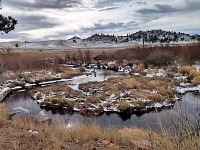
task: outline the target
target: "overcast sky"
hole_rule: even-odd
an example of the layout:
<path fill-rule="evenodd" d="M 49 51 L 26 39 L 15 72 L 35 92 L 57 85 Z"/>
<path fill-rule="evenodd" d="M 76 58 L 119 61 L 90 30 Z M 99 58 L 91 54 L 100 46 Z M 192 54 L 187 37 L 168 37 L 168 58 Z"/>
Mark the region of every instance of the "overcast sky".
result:
<path fill-rule="evenodd" d="M 200 34 L 200 0 L 2 0 L 2 6 L 3 8 L 0 13 L 6 16 L 11 16 L 18 20 L 18 23 L 15 30 L 10 32 L 7 34 L 0 35 L 0 41 L 17 40 L 23 41 L 28 40 L 35 41 L 40 40 L 63 39 L 67 39 L 73 36 L 78 36 L 84 38 L 92 35 L 96 33 L 113 34 L 120 35 L 122 34 L 133 33 L 140 30 L 163 29 L 164 30 L 185 32 L 191 34 Z"/>

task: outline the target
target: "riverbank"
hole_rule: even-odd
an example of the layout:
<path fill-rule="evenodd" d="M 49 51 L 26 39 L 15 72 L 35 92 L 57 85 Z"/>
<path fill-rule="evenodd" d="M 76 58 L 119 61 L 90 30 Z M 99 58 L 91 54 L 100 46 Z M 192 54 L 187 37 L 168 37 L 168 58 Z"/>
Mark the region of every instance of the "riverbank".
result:
<path fill-rule="evenodd" d="M 64 82 L 75 76 L 78 76 L 82 74 L 83 73 L 78 70 L 74 70 L 67 67 L 59 67 L 59 72 L 55 72 L 55 71 L 51 69 L 47 71 L 47 70 L 34 71 L 30 71 L 16 72 L 12 71 L 6 72 L 1 75 L 2 78 L 6 78 L 0 85 L 0 101 L 4 101 L 2 100 L 12 91 L 28 89 L 39 86 L 43 86 L 55 83 Z"/>
<path fill-rule="evenodd" d="M 181 99 L 181 95 L 182 95 L 188 92 L 193 92 L 198 95 L 200 89 L 198 84 L 200 83 L 195 79 L 199 77 L 198 65 L 196 69 L 194 66 L 181 66 L 183 67 L 171 66 L 165 67 L 165 69 L 161 69 L 153 67 L 146 69 L 140 64 L 138 65 L 132 65 L 135 67 L 130 70 L 129 74 L 125 73 L 118 77 L 111 77 L 104 80 L 98 81 L 99 76 L 98 72 L 102 70 L 96 69 L 96 76 L 92 75 L 83 76 L 79 79 L 86 82 L 80 82 L 78 78 L 71 81 L 69 85 L 66 81 L 66 85 L 55 85 L 51 87 L 43 87 L 34 89 L 29 92 L 32 98 L 38 102 L 42 108 L 49 110 L 63 110 L 71 112 L 75 111 L 79 112 L 83 115 L 88 116 L 98 116 L 105 112 L 113 112 L 117 113 L 130 114 L 138 112 L 144 113 L 153 110 L 161 110 L 165 108 L 171 108 L 177 100 Z M 194 74 L 193 75 L 194 80 L 189 80 L 190 74 Z M 87 78 L 93 78 L 93 80 L 87 80 Z M 121 67 L 121 71 L 125 69 Z M 75 89 L 73 84 L 76 84 Z"/>
<path fill-rule="evenodd" d="M 1 122 L 0 127 L 0 147 L 6 149 L 42 149 L 47 150 L 52 149 L 59 150 L 72 150 L 76 149 L 85 150 L 94 150 L 92 149 L 101 150 L 111 149 L 116 150 L 139 149 L 149 150 L 152 149 L 159 150 L 164 149 L 168 150 L 181 148 L 184 149 L 198 149 L 200 146 L 198 133 L 193 132 L 192 124 L 190 124 L 190 128 L 186 127 L 187 131 L 180 123 L 178 130 L 182 133 L 176 132 L 173 135 L 173 136 L 166 131 L 161 124 L 162 132 L 156 133 L 151 130 L 145 130 L 134 128 L 123 128 L 119 129 L 112 127 L 106 128 L 102 128 L 97 124 L 93 123 L 81 124 L 77 124 L 73 126 L 68 126 L 66 122 L 61 122 L 52 124 L 46 123 L 38 123 L 31 120 L 27 121 L 28 116 L 16 120 L 10 121 L 8 119 L 9 112 L 4 104 L 0 104 L 0 118 Z"/>
<path fill-rule="evenodd" d="M 112 71 L 110 71 L 111 75 L 103 79 L 101 76 L 106 76 L 98 73 L 101 72 L 107 75 L 108 71 L 100 69 L 96 69 L 95 74 L 93 73 L 94 69 L 89 70 L 81 68 L 72 69 L 62 66 L 62 72 L 58 73 L 54 73 L 53 71 L 40 71 L 16 73 L 11 72 L 6 74 L 9 78 L 19 77 L 13 80 L 6 80 L 1 94 L 4 98 L 10 91 L 15 90 L 29 89 L 31 97 L 38 102 L 41 108 L 44 108 L 50 110 L 61 110 L 68 111 L 69 113 L 74 111 L 79 112 L 83 115 L 88 116 L 98 116 L 105 112 L 113 112 L 127 114 L 139 112 L 145 113 L 155 109 L 171 108 L 176 101 L 180 99 L 182 95 L 188 92 L 193 92 L 198 95 L 200 90 L 198 79 L 199 75 L 198 66 L 183 66 L 181 67 L 169 66 L 164 69 L 152 68 L 145 69 L 141 64 L 137 65 L 135 64 L 128 74 L 125 72 L 120 74 L 120 77 L 112 77 Z M 76 75 L 77 77 L 69 79 L 63 79 L 63 77 L 71 77 Z M 194 80 L 188 79 L 192 73 Z M 59 85 L 62 81 L 64 85 Z M 84 73 L 85 75 L 77 76 Z M 92 64 L 96 68 L 97 65 Z M 121 67 L 121 71 L 125 69 Z M 86 72 L 92 72 L 89 74 Z"/>

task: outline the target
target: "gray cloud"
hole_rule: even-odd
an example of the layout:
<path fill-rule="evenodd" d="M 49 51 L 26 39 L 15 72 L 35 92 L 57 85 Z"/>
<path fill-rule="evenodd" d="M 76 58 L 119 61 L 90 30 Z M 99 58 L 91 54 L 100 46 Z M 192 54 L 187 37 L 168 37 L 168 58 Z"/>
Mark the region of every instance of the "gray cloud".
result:
<path fill-rule="evenodd" d="M 159 13 L 167 13 L 174 12 L 178 11 L 178 10 L 174 8 L 169 5 L 163 5 L 157 4 L 156 3 L 155 8 L 151 9 L 146 8 L 138 10 L 137 12 L 142 14 L 146 14 Z"/>
<path fill-rule="evenodd" d="M 5 4 L 8 5 L 21 8 L 28 9 L 39 9 L 50 8 L 54 9 L 67 8 L 74 7 L 81 4 L 81 1 L 79 0 L 40 0 L 42 1 L 38 0 L 34 0 L 34 2 L 23 1 L 13 0 L 6 0 Z"/>
<path fill-rule="evenodd" d="M 112 6 L 117 3 L 124 3 L 132 1 L 130 0 L 122 0 L 124 1 L 120 0 L 104 0 L 97 2 L 95 7 L 98 8 L 103 8 L 108 6 Z"/>
<path fill-rule="evenodd" d="M 24 34 L 20 33 L 20 34 L 15 30 L 11 32 L 8 33 L 10 34 L 3 34 L 2 33 L 1 38 L 6 40 L 9 39 L 14 39 L 20 41 L 23 39 L 24 40 L 32 40 L 34 39 L 29 39 L 27 35 L 28 34 Z"/>
<path fill-rule="evenodd" d="M 3 39 L 25 39 L 32 38 L 33 40 L 38 39 L 62 39 L 70 35 L 74 35 L 84 37 L 97 33 L 112 34 L 122 34 L 131 33 L 140 30 L 156 29 L 156 28 L 168 30 L 179 30 L 189 32 L 193 32 L 200 33 L 198 20 L 200 12 L 199 8 L 200 4 L 199 0 L 154 1 L 142 0 L 87 0 L 33 0 L 3 0 L 2 2 L 3 10 L 0 11 L 6 16 L 10 15 L 19 20 L 15 30 L 7 34 L 2 35 L 0 40 Z M 117 13 L 111 13 L 115 8 Z M 71 9 L 64 9 L 66 8 L 73 8 Z M 50 9 L 56 9 L 54 10 L 48 10 Z M 102 21 L 105 24 L 101 24 Z"/>
<path fill-rule="evenodd" d="M 136 21 L 130 21 L 132 22 L 125 23 L 121 22 L 117 23 L 109 23 L 105 25 L 103 25 L 99 23 L 94 24 L 94 26 L 89 28 L 81 28 L 80 32 L 87 34 L 88 32 L 91 33 L 97 33 L 112 34 L 119 34 L 115 32 L 118 32 L 123 33 L 121 32 L 127 33 L 139 27 L 139 23 Z"/>
<path fill-rule="evenodd" d="M 199 10 L 200 6 L 199 8 L 200 4 L 200 1 L 194 0 L 187 0 L 187 1 L 186 5 L 187 4 L 186 8 L 182 8 L 184 9 L 182 10 L 191 11 Z"/>
<path fill-rule="evenodd" d="M 121 7 L 113 6 L 115 7 L 106 7 L 98 10 L 101 11 L 107 11 L 117 9 Z"/>
<path fill-rule="evenodd" d="M 17 16 L 19 24 L 18 22 L 18 26 L 22 26 L 23 30 L 29 30 L 45 28 L 52 28 L 60 24 L 58 23 L 53 22 L 50 18 L 49 18 L 45 16 L 27 15 L 29 16 Z"/>
<path fill-rule="evenodd" d="M 96 31 L 102 31 L 108 29 L 112 29 L 125 27 L 125 24 L 123 23 L 111 23 L 104 25 L 97 23 L 93 25 L 95 26 L 94 27 L 86 28 L 81 28 L 81 30 L 86 30 L 84 31 L 88 30 L 87 31 L 89 30 Z"/>
<path fill-rule="evenodd" d="M 147 5 L 147 2 L 141 1 L 137 2 L 136 3 L 136 4 L 141 5 Z"/>
<path fill-rule="evenodd" d="M 200 1 L 195 0 L 189 1 L 191 0 L 187 0 L 182 2 L 184 3 L 184 2 L 187 4 L 183 7 L 179 7 L 178 5 L 176 6 L 172 6 L 171 4 L 165 5 L 167 4 L 156 4 L 155 3 L 154 8 L 146 8 L 140 9 L 136 12 L 143 14 L 154 14 L 158 13 L 162 14 L 166 13 L 181 12 L 179 13 L 184 12 L 189 12 L 197 10 L 199 10 L 200 2 Z"/>

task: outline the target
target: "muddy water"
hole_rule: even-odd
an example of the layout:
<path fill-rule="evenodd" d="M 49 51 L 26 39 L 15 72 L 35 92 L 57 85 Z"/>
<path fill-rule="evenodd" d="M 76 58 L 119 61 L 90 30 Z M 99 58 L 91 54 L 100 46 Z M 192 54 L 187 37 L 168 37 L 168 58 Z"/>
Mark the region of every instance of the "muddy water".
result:
<path fill-rule="evenodd" d="M 160 130 L 161 124 L 165 127 L 170 130 L 172 130 L 172 124 L 179 122 L 179 120 L 183 120 L 186 116 L 194 122 L 192 123 L 196 123 L 195 117 L 200 119 L 200 95 L 193 95 L 191 92 L 183 96 L 182 100 L 176 102 L 173 108 L 169 109 L 164 109 L 161 111 L 152 111 L 148 113 L 142 114 L 122 115 L 115 113 L 105 113 L 98 117 L 92 118 L 94 117 L 84 117 L 78 113 L 68 114 L 64 112 L 59 112 L 59 113 L 52 111 L 48 111 L 40 108 L 36 101 L 33 101 L 29 96 L 27 91 L 19 91 L 12 94 L 5 99 L 5 102 L 9 108 L 13 112 L 17 112 L 19 111 L 22 112 L 14 116 L 14 119 L 21 117 L 22 115 L 33 114 L 39 114 L 41 111 L 48 115 L 52 118 L 53 122 L 62 121 L 60 122 L 66 121 L 69 126 L 77 122 L 88 123 L 95 122 L 99 123 L 103 127 L 107 127 L 112 126 L 121 128 L 122 127 L 135 127 L 147 129 Z M 101 81 L 105 80 L 112 75 L 116 76 L 120 75 L 111 71 L 97 70 L 97 77 L 91 76 L 85 76 L 76 77 L 71 80 L 67 81 L 73 89 L 78 89 L 78 84 L 91 81 Z"/>

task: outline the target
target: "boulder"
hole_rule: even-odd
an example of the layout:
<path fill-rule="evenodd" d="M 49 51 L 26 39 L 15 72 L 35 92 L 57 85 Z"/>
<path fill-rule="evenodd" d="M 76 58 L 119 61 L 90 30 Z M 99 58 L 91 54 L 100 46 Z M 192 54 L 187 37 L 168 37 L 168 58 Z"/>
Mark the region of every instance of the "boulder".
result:
<path fill-rule="evenodd" d="M 143 150 L 150 150 L 152 148 L 151 143 L 147 140 L 132 140 L 131 142 L 131 146 L 132 145 L 134 149 Z"/>

